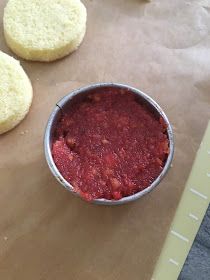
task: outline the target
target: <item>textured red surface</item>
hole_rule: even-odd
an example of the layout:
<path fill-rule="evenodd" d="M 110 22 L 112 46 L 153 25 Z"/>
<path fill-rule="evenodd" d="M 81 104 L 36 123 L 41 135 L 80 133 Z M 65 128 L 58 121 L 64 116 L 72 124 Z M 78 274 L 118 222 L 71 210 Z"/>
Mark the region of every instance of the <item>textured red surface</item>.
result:
<path fill-rule="evenodd" d="M 138 102 L 135 95 L 125 91 L 117 92 L 107 91 L 91 94 L 82 101 L 78 101 L 67 111 L 58 124 L 52 149 L 53 158 L 59 170 L 65 179 L 71 183 L 75 189 L 81 196 L 87 200 L 91 200 L 97 198 L 113 199 L 117 200 L 135 193 L 148 187 L 157 177 L 161 172 L 168 154 L 168 141 L 166 133 L 166 126 L 162 119 L 157 119 L 151 111 L 147 108 Z"/>

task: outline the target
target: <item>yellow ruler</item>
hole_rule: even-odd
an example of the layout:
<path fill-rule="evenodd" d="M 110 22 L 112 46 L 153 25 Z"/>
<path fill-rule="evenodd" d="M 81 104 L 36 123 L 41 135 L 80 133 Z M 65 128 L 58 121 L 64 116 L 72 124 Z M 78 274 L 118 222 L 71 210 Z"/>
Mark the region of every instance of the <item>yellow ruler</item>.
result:
<path fill-rule="evenodd" d="M 151 280 L 177 280 L 197 234 L 210 202 L 210 123 L 209 123 L 202 142 L 197 153 L 196 158 L 194 162 L 193 167 L 181 199 L 167 237 L 161 254 L 156 266 L 153 276 Z"/>

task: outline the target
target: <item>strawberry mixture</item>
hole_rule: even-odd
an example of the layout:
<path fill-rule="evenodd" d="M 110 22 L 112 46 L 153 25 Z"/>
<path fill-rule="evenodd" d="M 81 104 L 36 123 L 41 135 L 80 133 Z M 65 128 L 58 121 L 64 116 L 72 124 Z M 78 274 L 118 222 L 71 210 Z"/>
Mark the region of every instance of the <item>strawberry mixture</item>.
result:
<path fill-rule="evenodd" d="M 63 115 L 58 124 L 55 133 L 52 148 L 52 154 L 56 165 L 63 177 L 67 180 L 82 197 L 88 201 L 99 198 L 104 198 L 110 200 L 118 200 L 122 198 L 136 193 L 148 187 L 158 176 L 161 172 L 163 168 L 169 152 L 169 143 L 166 132 L 167 127 L 162 118 L 156 118 L 154 114 L 146 107 L 140 103 L 136 96 L 127 90 L 114 89 L 110 90 L 106 89 L 97 93 L 92 93 L 82 99 L 78 99 Z"/>

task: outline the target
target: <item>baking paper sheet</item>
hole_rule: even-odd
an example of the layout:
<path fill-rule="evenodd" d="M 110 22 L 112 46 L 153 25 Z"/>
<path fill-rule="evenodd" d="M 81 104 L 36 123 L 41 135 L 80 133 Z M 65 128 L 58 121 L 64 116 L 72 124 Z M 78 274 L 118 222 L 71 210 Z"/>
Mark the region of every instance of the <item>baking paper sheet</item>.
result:
<path fill-rule="evenodd" d="M 0 137 L 0 278 L 6 280 L 83 280 L 87 279 L 96 280 L 149 280 L 151 276 L 187 178 L 197 149 L 210 116 L 210 49 L 210 1 L 190 0 L 153 0 L 149 2 L 137 0 L 84 0 L 88 13 L 88 25 L 86 37 L 78 51 L 63 59 L 49 64 L 32 62 L 20 61 L 32 81 L 34 92 L 33 105 L 27 118 L 14 130 Z M 150 194 L 133 203 L 117 207 L 109 207 L 90 205 L 74 197 L 59 185 L 49 171 L 43 153 L 43 133 L 49 115 L 58 100 L 73 89 L 92 83 L 112 81 L 128 84 L 138 88 L 147 93 L 157 101 L 165 111 L 174 127 L 176 146 L 175 156 L 172 168 L 160 186 Z M 0 49 L 9 54 L 13 55 L 6 45 L 3 37 L 2 22 L 3 9 L 7 1 L 0 0 Z"/>

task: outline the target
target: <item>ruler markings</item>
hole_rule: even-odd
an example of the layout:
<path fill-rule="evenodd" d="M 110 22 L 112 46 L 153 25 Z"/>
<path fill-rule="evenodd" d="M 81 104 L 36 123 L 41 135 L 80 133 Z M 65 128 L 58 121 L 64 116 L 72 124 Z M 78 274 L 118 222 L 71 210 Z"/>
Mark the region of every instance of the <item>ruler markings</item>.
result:
<path fill-rule="evenodd" d="M 188 243 L 189 241 L 189 239 L 184 236 L 176 231 L 172 230 L 171 229 L 171 233 L 175 236 L 179 238 L 179 239 Z"/>
<path fill-rule="evenodd" d="M 194 189 L 195 188 L 190 188 L 190 191 L 196 195 L 206 200 L 208 199 L 208 197 L 200 192 Z"/>
<path fill-rule="evenodd" d="M 170 263 L 176 266 L 179 266 L 179 263 L 175 260 L 171 258 L 169 260 Z"/>
<path fill-rule="evenodd" d="M 197 221 L 200 219 L 195 215 L 191 213 L 189 213 L 189 217 Z"/>
<path fill-rule="evenodd" d="M 181 202 L 178 207 L 175 218 L 173 220 L 170 231 L 163 248 L 151 280 L 163 280 L 167 279 L 173 280 L 177 280 L 191 248 L 191 242 L 195 237 L 200 227 L 200 223 L 205 215 L 207 202 L 210 202 L 210 193 L 208 187 L 205 192 L 207 178 L 210 178 L 210 148 L 209 144 L 210 140 L 210 121 L 209 124 L 195 160 L 193 166 L 193 170 L 189 177 L 189 178 L 193 180 L 195 179 L 200 182 L 198 186 L 192 184 L 190 185 L 186 184 L 185 190 L 188 190 L 183 193 Z M 182 215 L 184 219 L 188 219 L 187 225 L 183 225 Z M 194 207 L 200 204 L 199 212 L 197 212 Z M 173 236 L 180 240 L 179 245 Z M 176 256 L 175 252 L 179 252 L 179 257 Z M 184 241 L 186 246 L 182 246 Z M 191 209 L 186 212 L 187 208 Z M 186 228 L 188 232 L 184 232 Z"/>

